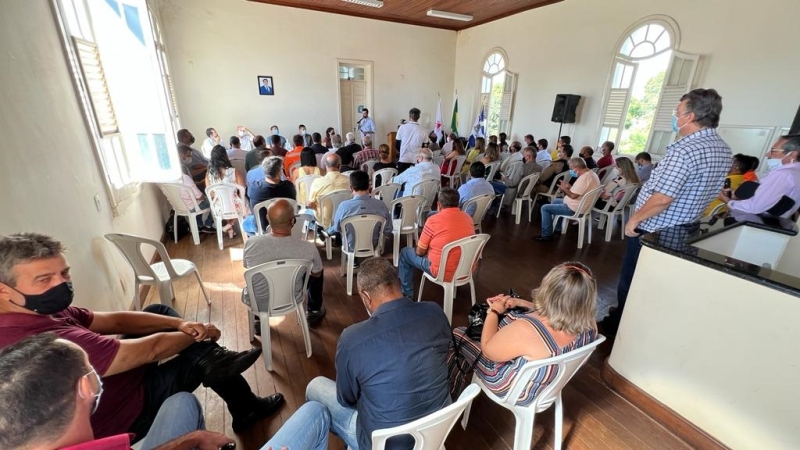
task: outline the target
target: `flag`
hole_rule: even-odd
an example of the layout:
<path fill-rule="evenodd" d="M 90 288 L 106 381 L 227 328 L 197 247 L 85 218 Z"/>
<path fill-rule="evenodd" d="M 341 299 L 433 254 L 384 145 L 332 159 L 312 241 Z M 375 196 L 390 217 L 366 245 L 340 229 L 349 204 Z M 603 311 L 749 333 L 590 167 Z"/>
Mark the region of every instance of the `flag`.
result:
<path fill-rule="evenodd" d="M 467 148 L 471 148 L 475 146 L 475 141 L 477 137 L 485 137 L 485 127 L 484 129 L 485 113 L 484 106 L 481 106 L 480 111 L 473 125 Z"/>
<path fill-rule="evenodd" d="M 457 136 L 458 134 L 457 124 L 458 120 L 458 99 L 456 96 L 450 127 L 451 125 L 451 132 L 456 134 Z"/>
<path fill-rule="evenodd" d="M 442 111 L 442 107 L 441 98 L 439 98 L 435 121 L 435 127 L 433 131 L 436 135 L 438 141 L 442 139 L 443 124 Z"/>

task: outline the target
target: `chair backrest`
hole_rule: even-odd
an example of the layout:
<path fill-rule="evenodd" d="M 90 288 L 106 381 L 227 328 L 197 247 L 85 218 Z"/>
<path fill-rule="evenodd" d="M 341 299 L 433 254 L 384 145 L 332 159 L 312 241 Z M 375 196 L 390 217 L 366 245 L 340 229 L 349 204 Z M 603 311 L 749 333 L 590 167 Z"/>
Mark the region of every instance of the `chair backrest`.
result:
<path fill-rule="evenodd" d="M 437 166 L 441 167 L 444 162 L 445 157 L 444 156 L 440 154 L 440 155 L 433 156 L 432 160 L 433 164 L 437 165 Z"/>
<path fill-rule="evenodd" d="M 327 208 L 332 213 L 328 215 L 332 220 L 340 204 L 344 201 L 352 198 L 352 192 L 349 190 L 336 190 L 322 196 L 319 201 L 319 211 L 322 211 Z M 326 220 L 324 213 L 323 216 L 316 219 L 326 228 L 331 226 L 331 223 L 322 223 Z"/>
<path fill-rule="evenodd" d="M 450 252 L 456 248 L 460 248 L 460 256 L 458 265 L 453 277 L 452 282 L 459 282 L 467 280 L 471 277 L 473 268 L 483 249 L 491 236 L 487 234 L 476 234 L 455 241 L 444 246 L 442 252 L 439 265 L 439 271 L 436 280 L 439 284 L 444 282 L 448 257 Z"/>
<path fill-rule="evenodd" d="M 310 214 L 302 213 L 304 214 L 296 214 L 295 216 L 296 222 L 292 229 L 292 237 L 297 238 L 303 240 L 306 238 L 306 223 L 314 220 L 314 217 Z M 271 231 L 271 226 L 268 225 L 263 233 L 268 235 Z"/>
<path fill-rule="evenodd" d="M 295 171 L 300 169 L 301 167 L 301 162 L 297 162 L 293 164 L 288 168 L 289 179 L 293 179 L 294 177 L 294 173 Z"/>
<path fill-rule="evenodd" d="M 470 206 L 474 205 L 475 207 L 471 215 L 475 228 L 479 227 L 491 204 L 495 197 L 494 195 L 488 194 L 484 194 L 472 198 L 466 201 L 462 206 L 462 211 L 467 212 Z"/>
<path fill-rule="evenodd" d="M 569 175 L 569 171 L 566 171 L 559 174 L 554 177 L 548 190 L 548 195 L 555 195 L 559 192 L 558 187 L 559 183 L 563 180 Z"/>
<path fill-rule="evenodd" d="M 621 188 L 614 193 L 612 193 L 613 196 L 618 197 L 622 194 L 620 200 L 611 208 L 611 201 L 607 202 L 606 207 L 611 209 L 605 209 L 608 211 L 618 212 L 624 210 L 631 201 L 639 188 L 639 184 L 630 184 Z"/>
<path fill-rule="evenodd" d="M 520 182 L 518 186 L 517 194 L 517 198 L 530 199 L 532 191 L 539 179 L 541 173 L 534 173 L 523 178 Z"/>
<path fill-rule="evenodd" d="M 423 206 L 423 210 L 430 210 L 437 193 L 441 185 L 440 179 L 427 179 L 420 182 L 413 186 L 411 194 L 414 195 L 421 195 L 426 198 Z"/>
<path fill-rule="evenodd" d="M 466 160 L 466 155 L 463 155 L 456 157 L 455 162 L 450 165 L 452 166 L 447 170 L 448 173 L 441 175 L 448 178 L 460 176 L 463 166 Z M 454 168 L 452 164 L 456 164 Z"/>
<path fill-rule="evenodd" d="M 367 172 L 370 178 L 372 178 L 374 171 L 374 165 L 379 161 L 377 160 L 369 160 L 363 163 L 362 162 L 360 169 L 363 171 Z"/>
<path fill-rule="evenodd" d="M 297 202 L 301 205 L 305 206 L 307 203 L 307 197 L 314 180 L 322 176 L 313 174 L 311 175 L 306 175 L 299 178 L 294 182 L 296 189 L 297 198 Z"/>
<path fill-rule="evenodd" d="M 267 312 L 270 316 L 283 314 L 305 300 L 305 295 L 312 268 L 312 262 L 308 260 L 294 259 L 288 259 L 279 261 L 268 262 L 249 268 L 244 272 L 244 276 L 250 298 L 250 307 L 257 312 Z M 266 281 L 269 295 L 268 311 L 260 311 L 259 304 L 255 297 L 256 291 L 253 284 L 253 280 L 256 275 L 262 275 Z M 296 292 L 296 281 L 298 276 L 304 276 L 301 293 Z"/>
<path fill-rule="evenodd" d="M 187 215 L 189 210 L 183 200 L 181 193 L 184 193 L 185 196 L 192 199 L 193 207 L 195 212 L 200 210 L 198 203 L 191 188 L 180 183 L 159 183 L 158 186 L 169 202 L 177 215 Z"/>
<path fill-rule="evenodd" d="M 501 161 L 497 161 L 486 164 L 485 169 L 486 173 L 485 174 L 485 178 L 490 181 L 494 180 L 494 178 L 501 165 Z"/>
<path fill-rule="evenodd" d="M 143 245 L 153 246 L 159 255 L 171 279 L 178 278 L 165 247 L 161 242 L 134 235 L 119 233 L 110 233 L 103 236 L 117 247 L 129 263 L 134 271 L 136 277 L 143 281 L 155 281 L 159 279 L 142 252 L 141 247 Z"/>
<path fill-rule="evenodd" d="M 373 214 L 362 214 L 349 217 L 341 221 L 342 237 L 343 241 L 342 250 L 352 254 L 357 257 L 370 257 L 377 256 L 373 238 L 377 227 L 380 237 L 383 233 L 386 221 L 385 217 Z M 351 247 L 349 240 L 347 230 L 352 228 L 354 241 L 352 244 L 353 249 L 352 252 L 346 250 Z"/>
<path fill-rule="evenodd" d="M 555 378 L 542 390 L 528 407 L 534 409 L 537 413 L 543 411 L 554 403 L 561 391 L 574 375 L 586 362 L 592 353 L 606 338 L 600 334 L 594 341 L 579 348 L 555 357 L 527 362 L 518 371 L 507 394 L 502 399 L 492 398 L 497 402 L 514 407 L 522 392 L 528 385 L 532 377 L 537 375 L 540 368 L 544 367 L 555 366 L 556 372 Z"/>
<path fill-rule="evenodd" d="M 261 216 L 260 212 L 262 209 L 266 209 L 273 203 L 279 200 L 285 200 L 289 202 L 293 207 L 296 215 L 300 211 L 301 207 L 294 199 L 288 198 L 272 198 L 259 203 L 254 206 L 252 212 L 255 217 L 257 228 L 256 234 L 259 235 L 263 234 L 264 227 L 261 221 Z"/>
<path fill-rule="evenodd" d="M 454 403 L 440 410 L 407 424 L 387 429 L 374 430 L 372 434 L 372 450 L 385 450 L 386 442 L 390 437 L 401 435 L 411 435 L 415 441 L 414 450 L 438 450 L 442 449 L 445 441 L 456 422 L 466 408 L 481 391 L 477 384 L 472 383 L 468 386 Z"/>
<path fill-rule="evenodd" d="M 397 175 L 398 171 L 393 168 L 385 168 L 373 172 L 372 177 L 372 182 L 373 188 L 377 188 L 383 185 L 390 183 L 392 178 Z M 381 183 L 377 183 L 377 178 L 379 175 L 381 179 Z"/>
<path fill-rule="evenodd" d="M 615 166 L 607 166 L 603 168 L 598 170 L 598 177 L 602 183 L 600 184 L 605 184 L 609 182 L 613 178 L 617 172 Z"/>
<path fill-rule="evenodd" d="M 397 183 L 389 183 L 381 186 L 372 190 L 372 194 L 378 199 L 382 200 L 386 204 L 388 208 L 391 208 L 392 201 L 393 201 L 397 193 L 402 187 L 402 185 Z"/>
<path fill-rule="evenodd" d="M 209 200 L 212 205 L 218 205 L 218 209 L 212 207 L 211 212 L 215 217 L 219 214 L 221 219 L 234 219 L 239 217 L 234 200 L 238 195 L 241 204 L 245 204 L 244 196 L 245 194 L 245 189 L 243 186 L 231 183 L 220 183 L 206 187 L 206 194 Z"/>
<path fill-rule="evenodd" d="M 600 186 L 586 193 L 582 196 L 577 209 L 573 217 L 578 218 L 582 217 L 587 214 L 591 214 L 592 209 L 597 200 L 600 196 L 603 191 L 603 186 Z"/>
<path fill-rule="evenodd" d="M 418 196 L 404 196 L 391 201 L 389 208 L 390 213 L 394 213 L 396 205 L 400 205 L 401 210 L 400 211 L 399 226 L 393 228 L 399 231 L 409 231 L 417 228 L 418 216 L 421 211 L 422 206 L 425 200 L 423 196 L 416 195 Z"/>

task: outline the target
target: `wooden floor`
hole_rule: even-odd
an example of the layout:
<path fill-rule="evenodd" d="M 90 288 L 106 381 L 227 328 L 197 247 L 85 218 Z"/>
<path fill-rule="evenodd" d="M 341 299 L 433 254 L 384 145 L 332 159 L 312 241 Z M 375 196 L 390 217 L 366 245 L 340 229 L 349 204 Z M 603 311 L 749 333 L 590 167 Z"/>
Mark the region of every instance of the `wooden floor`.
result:
<path fill-rule="evenodd" d="M 324 320 L 311 328 L 312 358 L 306 358 L 301 331 L 293 316 L 272 319 L 273 372 L 266 372 L 262 359 L 243 374 L 259 396 L 282 392 L 287 402 L 278 415 L 264 421 L 248 433 L 237 436 L 231 430 L 231 417 L 222 401 L 215 393 L 202 387 L 196 393 L 205 409 L 207 428 L 236 438 L 240 449 L 258 449 L 304 401 L 305 387 L 310 380 L 319 375 L 335 378 L 334 360 L 337 340 L 343 328 L 368 318 L 358 296 L 348 297 L 339 269 L 339 252 L 334 250 L 334 260 L 325 262 L 324 300 L 328 313 Z M 606 244 L 596 229 L 594 242 L 580 250 L 576 249 L 577 231 L 573 226 L 566 236 L 559 235 L 554 241 L 547 243 L 533 242 L 530 237 L 539 234 L 537 213 L 531 225 L 524 216 L 519 226 L 505 210 L 499 219 L 486 218 L 483 231 L 492 235 L 476 276 L 476 289 L 478 301 L 513 288 L 525 297 L 553 265 L 570 260 L 578 260 L 590 266 L 597 277 L 600 296 L 614 296 L 624 245 L 615 232 L 616 239 Z M 564 449 L 673 449 L 688 448 L 684 443 L 606 387 L 600 380 L 600 368 L 611 347 L 604 343 L 563 391 L 564 411 Z M 221 344 L 233 350 L 249 349 L 247 310 L 240 300 L 243 278 L 241 238 L 225 239 L 225 250 L 219 251 L 215 235 L 203 235 L 200 246 L 194 246 L 189 236 L 176 243 L 168 242 L 167 247 L 172 258 L 185 258 L 197 263 L 213 304 L 207 306 L 194 279 L 186 278 L 175 283 L 176 309 L 187 319 L 212 322 L 222 330 Z M 467 430 L 456 425 L 446 443 L 448 449 L 513 449 L 514 416 L 480 395 L 475 401 Z M 534 449 L 549 449 L 553 447 L 553 408 L 536 416 Z M 465 325 L 470 303 L 468 286 L 459 289 L 454 308 L 453 326 Z M 443 292 L 438 286 L 426 282 L 424 299 L 441 303 Z M 331 435 L 329 449 L 344 449 L 342 441 Z M 153 301 L 154 289 L 146 301 Z M 258 338 L 252 345 L 260 345 Z"/>

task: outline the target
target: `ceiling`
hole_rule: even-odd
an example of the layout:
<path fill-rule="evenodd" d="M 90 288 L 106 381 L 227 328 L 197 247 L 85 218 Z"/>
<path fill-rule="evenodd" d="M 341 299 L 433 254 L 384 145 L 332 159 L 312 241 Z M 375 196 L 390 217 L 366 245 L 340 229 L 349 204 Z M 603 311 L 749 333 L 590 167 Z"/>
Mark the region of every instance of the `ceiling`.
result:
<path fill-rule="evenodd" d="M 312 10 L 415 25 L 453 30 L 457 31 L 489 22 L 527 10 L 559 2 L 564 0 L 384 0 L 383 7 L 378 8 L 354 4 L 341 0 L 250 0 L 250 1 Z M 468 22 L 430 17 L 425 14 L 429 9 L 472 15 L 474 20 Z"/>

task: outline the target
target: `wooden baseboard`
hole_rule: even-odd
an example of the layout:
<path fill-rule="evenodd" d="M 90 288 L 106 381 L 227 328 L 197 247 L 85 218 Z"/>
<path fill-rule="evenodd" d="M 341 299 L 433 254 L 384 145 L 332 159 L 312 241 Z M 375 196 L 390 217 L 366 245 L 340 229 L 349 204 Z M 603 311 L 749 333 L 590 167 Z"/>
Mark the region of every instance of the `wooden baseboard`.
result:
<path fill-rule="evenodd" d="M 651 396 L 616 372 L 608 363 L 607 358 L 603 365 L 602 380 L 610 388 L 682 440 L 692 448 L 697 448 L 717 450 L 724 450 L 729 448 L 659 401 Z"/>

